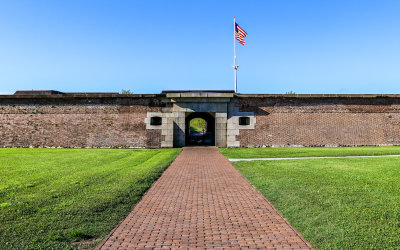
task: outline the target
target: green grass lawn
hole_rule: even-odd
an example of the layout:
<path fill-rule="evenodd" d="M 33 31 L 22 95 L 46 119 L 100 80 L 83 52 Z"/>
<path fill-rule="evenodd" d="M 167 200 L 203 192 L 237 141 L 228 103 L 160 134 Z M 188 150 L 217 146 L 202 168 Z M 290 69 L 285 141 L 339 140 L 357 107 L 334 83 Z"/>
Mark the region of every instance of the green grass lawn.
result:
<path fill-rule="evenodd" d="M 322 159 L 239 162 L 233 163 L 237 168 L 283 215 L 317 249 L 400 249 L 400 158 L 381 158 Z M 396 148 L 389 149 L 376 149 L 380 153 L 396 153 Z M 335 149 L 331 152 L 325 149 L 326 155 L 333 155 L 341 150 Z M 295 151 L 289 155 L 296 155 L 297 149 L 290 148 Z M 371 151 L 362 151 L 365 153 L 376 154 Z"/>
<path fill-rule="evenodd" d="M 387 146 L 385 147 L 338 147 L 334 148 L 330 147 L 283 147 L 273 148 L 269 147 L 265 148 L 219 148 L 220 152 L 224 154 L 228 158 L 270 158 L 293 157 L 308 157 L 313 156 L 317 157 L 324 156 L 350 156 L 373 155 L 389 155 L 400 154 L 400 146 Z"/>
<path fill-rule="evenodd" d="M 88 243 L 87 247 L 93 247 L 113 229 L 131 210 L 145 192 L 162 173 L 178 154 L 181 149 L 28 149 L 0 149 L 0 249 L 35 249 L 42 248 L 65 249 L 86 246 L 77 244 L 76 242 Z"/>

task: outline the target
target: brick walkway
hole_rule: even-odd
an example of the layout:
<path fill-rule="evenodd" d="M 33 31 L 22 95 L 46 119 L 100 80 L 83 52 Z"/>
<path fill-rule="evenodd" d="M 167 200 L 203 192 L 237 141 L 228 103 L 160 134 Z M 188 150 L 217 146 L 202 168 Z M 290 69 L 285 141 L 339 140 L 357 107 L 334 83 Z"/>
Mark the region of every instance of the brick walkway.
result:
<path fill-rule="evenodd" d="M 285 221 L 273 206 L 257 191 L 247 181 L 215 147 L 194 147 L 192 148 L 184 148 L 182 152 L 126 218 L 110 234 L 98 247 L 99 249 L 154 248 L 222 248 L 302 248 L 309 249 L 310 245 L 298 232 Z"/>

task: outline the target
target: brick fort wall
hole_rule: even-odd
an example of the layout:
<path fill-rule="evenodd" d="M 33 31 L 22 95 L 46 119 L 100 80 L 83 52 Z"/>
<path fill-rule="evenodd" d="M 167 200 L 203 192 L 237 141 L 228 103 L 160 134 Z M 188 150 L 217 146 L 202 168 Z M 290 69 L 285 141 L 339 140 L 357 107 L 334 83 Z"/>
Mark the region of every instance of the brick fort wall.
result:
<path fill-rule="evenodd" d="M 146 129 L 146 119 L 150 113 L 165 113 L 170 104 L 166 95 L 151 95 L 81 94 L 19 95 L 0 96 L 0 147 L 83 147 L 128 148 L 139 147 L 160 148 L 168 133 L 161 129 Z M 254 95 L 237 94 L 227 99 L 227 107 L 232 104 L 239 110 L 232 115 L 238 116 L 248 113 L 254 114 L 255 120 L 254 129 L 239 128 L 235 138 L 241 147 L 286 146 L 347 146 L 370 145 L 400 145 L 400 96 L 395 95 Z M 162 118 L 166 121 L 173 123 L 175 114 L 171 113 L 171 118 Z M 198 98 L 199 103 L 205 100 Z"/>
<path fill-rule="evenodd" d="M 6 98 L 4 95 L 0 100 L 0 147 L 89 147 L 93 148 L 102 147 L 120 148 L 141 147 L 157 148 L 161 146 L 161 130 L 147 130 L 144 122 L 147 112 L 161 112 L 162 104 L 157 98 L 145 97 L 138 95 L 134 98 L 110 97 L 87 97 L 79 95 L 55 97 L 43 96 L 34 97 L 24 96 Z"/>
<path fill-rule="evenodd" d="M 240 141 L 241 147 L 284 146 L 348 146 L 371 145 L 400 145 L 400 98 L 359 95 L 352 95 L 348 97 L 317 97 L 303 95 L 288 97 L 283 95 L 272 97 L 257 97 L 257 95 L 242 95 L 236 104 L 241 112 L 254 112 L 256 122 L 254 130 L 242 129 L 236 139 Z"/>

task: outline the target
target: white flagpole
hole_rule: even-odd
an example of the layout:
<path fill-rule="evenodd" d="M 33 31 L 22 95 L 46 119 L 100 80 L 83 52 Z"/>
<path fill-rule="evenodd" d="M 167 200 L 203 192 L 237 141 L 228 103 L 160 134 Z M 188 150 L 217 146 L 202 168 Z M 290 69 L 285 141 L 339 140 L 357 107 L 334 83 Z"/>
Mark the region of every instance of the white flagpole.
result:
<path fill-rule="evenodd" d="M 236 64 L 236 36 L 235 38 L 236 32 L 235 28 L 236 24 L 235 17 L 234 18 L 234 34 L 233 38 L 234 46 L 234 66 L 233 64 L 234 72 L 234 92 L 237 93 L 237 70 L 239 66 L 237 65 Z"/>

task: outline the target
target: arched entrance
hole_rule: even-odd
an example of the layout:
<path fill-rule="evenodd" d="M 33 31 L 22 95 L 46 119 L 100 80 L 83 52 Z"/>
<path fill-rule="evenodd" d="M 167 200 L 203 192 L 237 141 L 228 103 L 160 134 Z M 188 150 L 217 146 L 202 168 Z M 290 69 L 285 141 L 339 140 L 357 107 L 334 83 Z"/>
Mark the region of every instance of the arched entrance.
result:
<path fill-rule="evenodd" d="M 185 123 L 185 145 L 204 145 L 215 146 L 215 119 L 213 115 L 209 113 L 205 112 L 193 112 L 186 116 Z"/>

